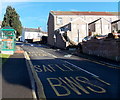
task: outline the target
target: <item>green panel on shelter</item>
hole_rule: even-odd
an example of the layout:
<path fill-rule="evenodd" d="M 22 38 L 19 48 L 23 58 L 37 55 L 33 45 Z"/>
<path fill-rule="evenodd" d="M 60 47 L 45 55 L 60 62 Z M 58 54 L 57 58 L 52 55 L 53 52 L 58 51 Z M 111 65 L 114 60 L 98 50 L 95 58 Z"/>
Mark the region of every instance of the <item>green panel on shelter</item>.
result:
<path fill-rule="evenodd" d="M 11 27 L 8 26 L 1 29 L 0 33 L 1 32 L 1 40 L 2 40 L 2 43 L 1 43 L 2 45 L 1 45 L 1 53 L 7 53 L 8 54 L 9 52 L 8 51 L 13 51 L 13 54 L 15 50 L 15 45 L 16 45 L 16 36 L 15 33 L 16 31 Z M 6 52 L 5 52 L 6 51 Z M 11 52 L 10 53 L 11 53 Z"/>

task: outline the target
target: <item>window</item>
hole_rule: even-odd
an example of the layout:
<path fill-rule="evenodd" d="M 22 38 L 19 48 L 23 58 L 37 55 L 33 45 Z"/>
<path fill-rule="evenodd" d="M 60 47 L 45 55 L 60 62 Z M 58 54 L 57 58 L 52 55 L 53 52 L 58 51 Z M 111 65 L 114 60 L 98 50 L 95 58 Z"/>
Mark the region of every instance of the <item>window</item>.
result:
<path fill-rule="evenodd" d="M 57 20 L 57 24 L 59 25 L 63 24 L 62 18 L 60 17 L 58 17 Z"/>
<path fill-rule="evenodd" d="M 74 18 L 70 18 L 70 21 L 74 20 L 72 19 Z"/>
<path fill-rule="evenodd" d="M 111 17 L 109 21 L 112 22 L 112 18 Z"/>

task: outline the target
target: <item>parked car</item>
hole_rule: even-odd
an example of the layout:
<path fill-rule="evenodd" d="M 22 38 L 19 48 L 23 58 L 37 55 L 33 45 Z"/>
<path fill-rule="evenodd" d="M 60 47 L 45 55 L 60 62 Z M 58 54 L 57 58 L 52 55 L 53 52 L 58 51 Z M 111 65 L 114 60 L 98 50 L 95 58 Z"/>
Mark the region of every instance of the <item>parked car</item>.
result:
<path fill-rule="evenodd" d="M 24 40 L 24 43 L 28 43 L 28 41 L 26 40 Z"/>
<path fill-rule="evenodd" d="M 81 40 L 84 42 L 85 42 L 89 40 L 91 40 L 92 36 L 87 36 Z"/>
<path fill-rule="evenodd" d="M 94 37 L 97 39 L 103 39 L 107 37 L 109 35 L 98 35 Z"/>

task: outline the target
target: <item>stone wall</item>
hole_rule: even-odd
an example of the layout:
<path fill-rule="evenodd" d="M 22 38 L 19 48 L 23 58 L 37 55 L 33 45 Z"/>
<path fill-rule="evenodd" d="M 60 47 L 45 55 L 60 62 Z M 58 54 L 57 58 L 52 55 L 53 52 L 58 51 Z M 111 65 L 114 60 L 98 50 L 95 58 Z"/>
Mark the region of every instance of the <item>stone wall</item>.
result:
<path fill-rule="evenodd" d="M 82 46 L 83 52 L 84 53 L 92 55 L 94 55 L 102 57 L 113 60 L 118 61 L 120 61 L 120 39 L 103 39 L 99 40 L 97 39 L 93 39 L 91 40 L 90 40 L 86 42 L 84 42 Z"/>

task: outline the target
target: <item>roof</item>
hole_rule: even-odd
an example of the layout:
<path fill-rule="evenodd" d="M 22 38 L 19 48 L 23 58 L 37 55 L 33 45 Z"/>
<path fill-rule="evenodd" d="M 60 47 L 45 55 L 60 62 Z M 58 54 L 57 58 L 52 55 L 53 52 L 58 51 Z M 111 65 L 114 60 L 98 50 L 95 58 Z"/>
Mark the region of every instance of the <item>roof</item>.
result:
<path fill-rule="evenodd" d="M 98 19 L 88 24 L 89 25 L 96 22 L 100 20 L 101 18 Z"/>
<path fill-rule="evenodd" d="M 24 28 L 25 31 L 30 32 L 40 32 L 40 29 L 32 28 Z"/>
<path fill-rule="evenodd" d="M 40 31 L 44 34 L 48 34 L 48 32 Z"/>
<path fill-rule="evenodd" d="M 120 19 L 117 20 L 112 22 L 113 23 L 111 24 L 116 23 L 120 21 Z"/>
<path fill-rule="evenodd" d="M 92 21 L 94 22 L 89 23 L 88 25 L 92 24 L 102 19 L 106 20 L 107 22 L 112 23 L 106 19 L 102 17 L 101 18 L 97 18 L 99 19 Z"/>
<path fill-rule="evenodd" d="M 37 28 L 25 28 L 23 29 L 27 32 L 40 32 L 44 34 L 48 34 L 49 33 L 42 31 L 39 27 Z"/>
<path fill-rule="evenodd" d="M 109 16 L 118 15 L 118 12 L 90 12 L 92 11 L 87 12 L 73 11 L 50 11 L 51 14 L 56 15 L 104 15 Z"/>

